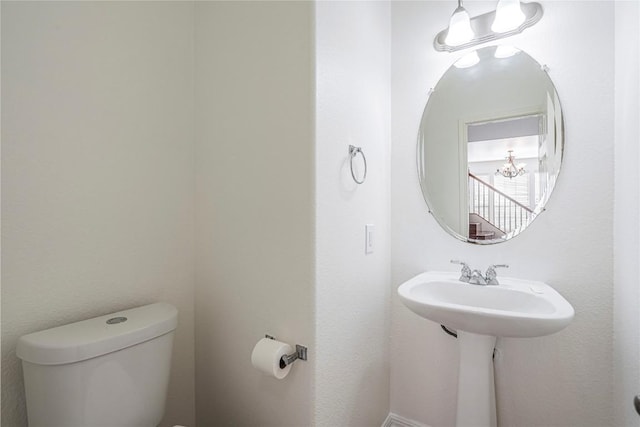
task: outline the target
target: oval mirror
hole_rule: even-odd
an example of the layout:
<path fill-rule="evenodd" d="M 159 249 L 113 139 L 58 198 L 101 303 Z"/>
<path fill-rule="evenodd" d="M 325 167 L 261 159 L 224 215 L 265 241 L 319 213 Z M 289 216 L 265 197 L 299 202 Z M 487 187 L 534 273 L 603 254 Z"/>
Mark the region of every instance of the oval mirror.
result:
<path fill-rule="evenodd" d="M 444 74 L 430 95 L 420 123 L 417 152 L 418 171 L 423 194 L 431 212 L 441 226 L 456 238 L 473 243 L 490 244 L 505 241 L 522 232 L 542 211 L 553 189 L 561 166 L 563 147 L 563 121 L 558 95 L 545 69 L 525 52 L 507 46 L 490 46 L 471 52 L 454 63 Z"/>

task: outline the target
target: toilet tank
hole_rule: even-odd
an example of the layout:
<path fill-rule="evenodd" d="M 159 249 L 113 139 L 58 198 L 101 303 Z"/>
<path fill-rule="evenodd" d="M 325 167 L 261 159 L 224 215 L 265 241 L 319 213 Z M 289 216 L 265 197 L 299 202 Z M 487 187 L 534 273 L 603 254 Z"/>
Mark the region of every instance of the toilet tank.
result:
<path fill-rule="evenodd" d="M 177 322 L 177 310 L 171 305 L 164 303 L 156 303 L 42 331 L 22 336 L 17 343 L 16 354 L 22 361 L 24 377 L 29 427 L 156 427 L 163 417 L 169 378 L 173 337 Z"/>

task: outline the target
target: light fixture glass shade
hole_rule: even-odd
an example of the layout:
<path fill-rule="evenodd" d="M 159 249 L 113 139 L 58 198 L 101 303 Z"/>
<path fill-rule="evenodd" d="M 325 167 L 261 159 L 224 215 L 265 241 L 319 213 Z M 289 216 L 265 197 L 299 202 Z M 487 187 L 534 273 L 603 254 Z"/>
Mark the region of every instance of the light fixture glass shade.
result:
<path fill-rule="evenodd" d="M 520 0 L 499 0 L 496 9 L 495 18 L 491 28 L 492 31 L 496 33 L 502 33 L 516 29 L 525 21 L 526 17 L 521 8 Z"/>
<path fill-rule="evenodd" d="M 468 12 L 460 5 L 454 12 L 450 20 L 448 31 L 445 41 L 446 44 L 452 46 L 459 46 L 473 39 L 474 33 L 471 27 L 470 18 Z"/>

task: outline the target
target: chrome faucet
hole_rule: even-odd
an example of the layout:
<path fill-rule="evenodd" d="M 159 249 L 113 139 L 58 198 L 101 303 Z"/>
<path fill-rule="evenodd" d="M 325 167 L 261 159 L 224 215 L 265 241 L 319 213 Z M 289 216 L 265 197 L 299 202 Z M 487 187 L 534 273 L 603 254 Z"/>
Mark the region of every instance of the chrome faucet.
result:
<path fill-rule="evenodd" d="M 468 264 L 462 261 L 456 260 L 451 260 L 451 263 L 462 265 L 461 275 L 459 279 L 460 281 L 476 285 L 486 286 L 487 285 L 493 285 L 491 286 L 499 285 L 497 278 L 496 268 L 508 268 L 508 265 L 504 264 L 494 265 L 489 266 L 484 276 L 481 271 L 477 269 L 471 270 Z"/>
<path fill-rule="evenodd" d="M 462 265 L 461 274 L 459 280 L 463 282 L 467 282 L 468 283 L 470 281 L 472 272 L 468 264 L 462 261 L 458 260 L 452 260 L 450 261 L 453 265 L 454 264 Z"/>
<path fill-rule="evenodd" d="M 486 279 L 478 269 L 474 269 L 471 274 L 471 276 L 469 282 L 470 284 L 479 285 L 487 285 L 487 281 Z"/>
<path fill-rule="evenodd" d="M 498 265 L 493 265 L 489 266 L 485 274 L 485 277 L 486 285 L 499 285 L 499 283 L 497 279 L 497 273 L 495 269 L 498 268 L 508 268 L 509 266 L 505 264 L 500 264 Z"/>

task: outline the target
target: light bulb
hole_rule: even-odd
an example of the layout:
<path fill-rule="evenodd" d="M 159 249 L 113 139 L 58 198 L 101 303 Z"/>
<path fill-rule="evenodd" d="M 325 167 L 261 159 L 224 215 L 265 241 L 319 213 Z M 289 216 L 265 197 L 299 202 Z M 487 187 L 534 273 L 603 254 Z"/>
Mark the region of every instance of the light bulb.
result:
<path fill-rule="evenodd" d="M 516 29 L 525 21 L 526 17 L 521 8 L 520 0 L 499 0 L 496 9 L 495 18 L 491 28 L 492 31 L 496 33 L 504 33 Z"/>
<path fill-rule="evenodd" d="M 447 35 L 445 39 L 445 43 L 450 46 L 459 46 L 473 39 L 474 33 L 471 27 L 469 14 L 467 12 L 461 5 L 454 12 L 450 20 Z"/>

